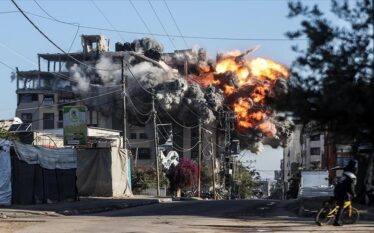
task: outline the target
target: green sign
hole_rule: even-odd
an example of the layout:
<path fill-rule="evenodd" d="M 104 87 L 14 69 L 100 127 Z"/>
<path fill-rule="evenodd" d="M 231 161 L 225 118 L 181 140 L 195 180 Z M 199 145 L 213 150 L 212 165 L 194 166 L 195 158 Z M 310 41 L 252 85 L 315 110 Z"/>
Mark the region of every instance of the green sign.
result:
<path fill-rule="evenodd" d="M 64 145 L 86 145 L 87 141 L 87 137 L 86 114 L 86 107 L 82 106 L 64 106 L 63 115 L 63 123 L 64 141 Z"/>

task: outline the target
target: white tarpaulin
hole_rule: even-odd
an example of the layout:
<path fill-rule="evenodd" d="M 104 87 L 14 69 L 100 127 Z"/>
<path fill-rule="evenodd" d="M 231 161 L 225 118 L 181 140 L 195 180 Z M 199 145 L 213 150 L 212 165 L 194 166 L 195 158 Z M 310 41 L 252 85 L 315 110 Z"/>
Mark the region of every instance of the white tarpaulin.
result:
<path fill-rule="evenodd" d="M 5 205 L 7 206 L 11 204 L 11 196 L 12 192 L 11 187 L 11 171 L 10 150 L 10 141 L 4 140 L 5 139 L 0 139 L 0 205 Z"/>
<path fill-rule="evenodd" d="M 61 148 L 51 149 L 32 145 L 24 144 L 15 141 L 14 144 L 15 150 L 19 158 L 29 164 L 40 164 L 41 167 L 48 169 L 71 169 L 77 167 L 77 157 L 76 150 L 72 148 Z"/>

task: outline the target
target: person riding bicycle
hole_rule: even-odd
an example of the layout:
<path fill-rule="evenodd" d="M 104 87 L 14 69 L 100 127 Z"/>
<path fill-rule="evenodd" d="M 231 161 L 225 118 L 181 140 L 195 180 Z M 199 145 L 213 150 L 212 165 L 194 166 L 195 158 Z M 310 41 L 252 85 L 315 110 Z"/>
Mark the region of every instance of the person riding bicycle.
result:
<path fill-rule="evenodd" d="M 334 226 L 342 226 L 341 219 L 343 212 L 344 202 L 349 201 L 356 196 L 355 189 L 357 178 L 356 179 L 357 169 L 357 162 L 354 160 L 350 160 L 348 164 L 344 167 L 342 177 L 339 178 L 335 187 L 334 192 L 336 203 L 339 207 L 334 223 Z"/>

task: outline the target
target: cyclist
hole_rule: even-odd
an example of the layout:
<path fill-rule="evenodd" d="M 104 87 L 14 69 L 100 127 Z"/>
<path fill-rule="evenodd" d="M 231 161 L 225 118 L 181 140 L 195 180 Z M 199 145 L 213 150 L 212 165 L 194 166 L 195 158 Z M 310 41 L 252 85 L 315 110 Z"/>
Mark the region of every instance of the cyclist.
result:
<path fill-rule="evenodd" d="M 354 160 L 350 160 L 348 164 L 344 167 L 342 177 L 339 178 L 335 187 L 334 193 L 336 202 L 339 207 L 333 226 L 340 226 L 342 225 L 341 220 L 344 204 L 345 201 L 349 201 L 356 196 L 355 189 L 356 183 L 357 177 L 356 179 L 357 169 L 357 162 Z"/>

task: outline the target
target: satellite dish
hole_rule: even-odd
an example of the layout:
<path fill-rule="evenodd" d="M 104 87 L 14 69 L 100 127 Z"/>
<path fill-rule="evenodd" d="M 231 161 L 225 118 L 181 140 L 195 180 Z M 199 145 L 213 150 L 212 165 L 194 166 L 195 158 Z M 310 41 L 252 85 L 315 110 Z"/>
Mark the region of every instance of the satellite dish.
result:
<path fill-rule="evenodd" d="M 20 118 L 16 117 L 15 116 L 12 124 L 22 124 L 23 122 Z"/>
<path fill-rule="evenodd" d="M 176 158 L 180 159 L 179 158 L 179 156 L 177 152 L 175 151 L 170 151 L 167 155 L 167 157 L 171 159 Z"/>

